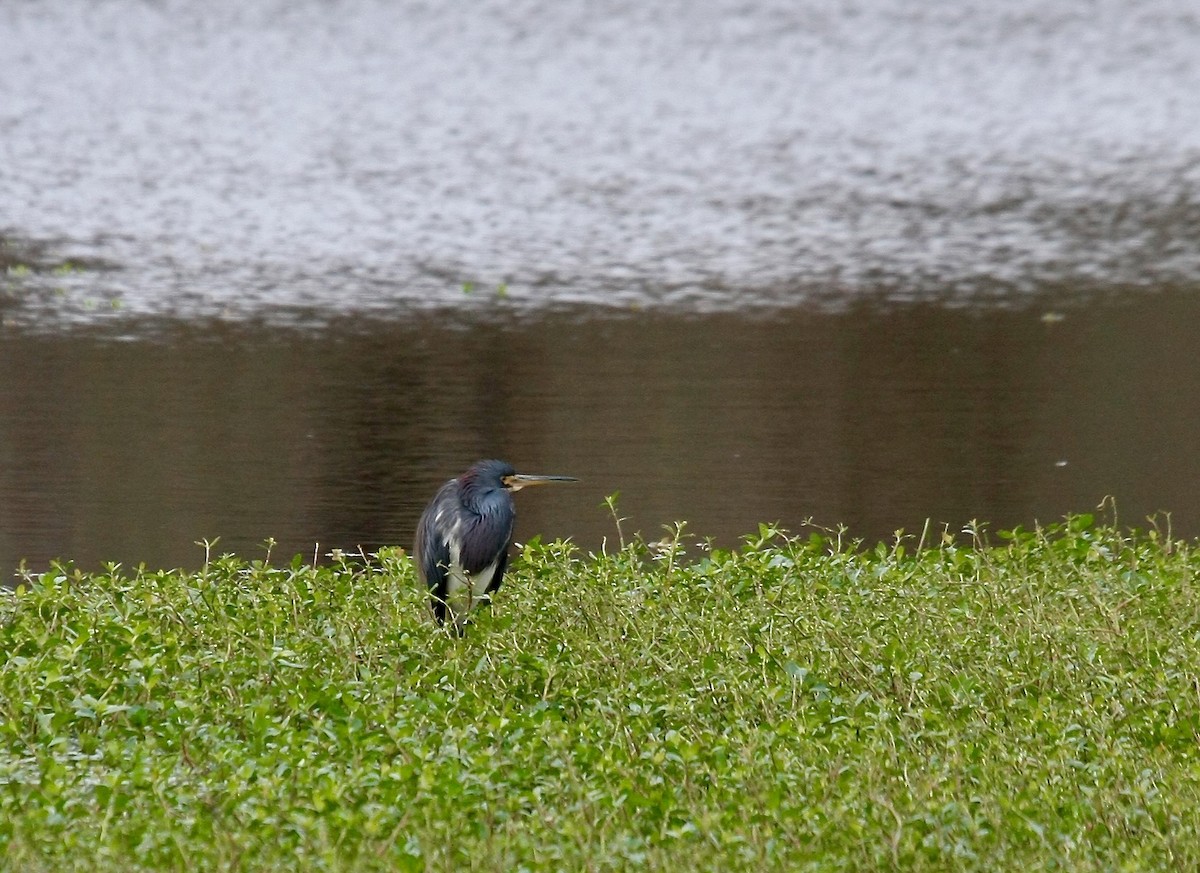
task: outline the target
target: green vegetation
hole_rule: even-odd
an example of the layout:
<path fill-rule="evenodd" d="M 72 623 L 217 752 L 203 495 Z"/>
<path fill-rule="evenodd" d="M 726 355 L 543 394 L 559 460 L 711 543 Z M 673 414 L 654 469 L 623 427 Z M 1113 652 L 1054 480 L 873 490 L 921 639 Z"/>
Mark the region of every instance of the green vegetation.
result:
<path fill-rule="evenodd" d="M 1200 551 L 1157 531 L 1133 534 L 1077 517 L 1053 529 L 1002 534 L 995 545 L 943 541 L 862 549 L 830 537 L 787 538 L 767 528 L 736 552 L 713 552 L 679 537 L 592 557 L 561 543 L 527 547 L 496 603 L 460 640 L 431 627 L 407 557 L 397 551 L 315 568 L 298 559 L 282 568 L 223 556 L 196 573 L 109 570 L 92 576 L 61 566 L 0 597 L 0 862 L 9 869 L 663 870 L 1200 869 Z"/>

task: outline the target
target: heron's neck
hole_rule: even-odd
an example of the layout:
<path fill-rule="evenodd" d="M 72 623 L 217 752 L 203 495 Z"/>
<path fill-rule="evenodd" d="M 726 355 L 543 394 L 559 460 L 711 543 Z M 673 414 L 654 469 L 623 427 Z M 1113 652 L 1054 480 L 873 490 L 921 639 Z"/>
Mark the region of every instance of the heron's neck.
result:
<path fill-rule="evenodd" d="M 491 514 L 511 502 L 511 496 L 502 489 L 485 486 L 473 481 L 462 481 L 462 490 L 461 501 L 466 508 L 475 513 L 481 515 Z"/>

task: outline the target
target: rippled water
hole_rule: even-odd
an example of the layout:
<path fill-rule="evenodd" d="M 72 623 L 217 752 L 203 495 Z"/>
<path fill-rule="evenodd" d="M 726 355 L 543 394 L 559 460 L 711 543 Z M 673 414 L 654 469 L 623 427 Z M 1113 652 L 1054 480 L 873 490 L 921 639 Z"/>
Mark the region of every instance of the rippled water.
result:
<path fill-rule="evenodd" d="M 112 270 L 34 280 L 3 297 L 5 321 L 27 327 L 118 320 L 131 325 L 148 315 L 322 323 L 338 314 L 401 317 L 417 308 L 470 309 L 460 287 L 474 282 L 477 296 L 504 289 L 507 310 L 595 306 L 721 311 L 813 305 L 838 307 L 859 298 L 977 301 L 1198 282 L 1200 257 L 1200 8 L 1191 0 L 919 4 L 885 0 L 834 4 L 810 2 L 504 3 L 265 2 L 109 2 L 10 3 L 0 8 L 0 232 Z"/>

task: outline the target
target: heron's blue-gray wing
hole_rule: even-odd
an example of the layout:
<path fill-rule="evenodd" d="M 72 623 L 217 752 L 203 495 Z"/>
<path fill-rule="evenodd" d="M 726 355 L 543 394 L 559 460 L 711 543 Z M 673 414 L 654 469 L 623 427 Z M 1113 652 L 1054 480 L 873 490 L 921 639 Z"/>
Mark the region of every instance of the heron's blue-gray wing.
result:
<path fill-rule="evenodd" d="M 423 513 L 418 524 L 414 548 L 414 559 L 420 576 L 430 593 L 432 610 L 438 623 L 444 623 L 447 611 L 446 599 L 448 595 L 447 577 L 450 558 L 450 549 L 444 533 L 438 529 L 439 508 L 443 507 L 447 499 L 454 499 L 447 487 L 443 487 Z"/>

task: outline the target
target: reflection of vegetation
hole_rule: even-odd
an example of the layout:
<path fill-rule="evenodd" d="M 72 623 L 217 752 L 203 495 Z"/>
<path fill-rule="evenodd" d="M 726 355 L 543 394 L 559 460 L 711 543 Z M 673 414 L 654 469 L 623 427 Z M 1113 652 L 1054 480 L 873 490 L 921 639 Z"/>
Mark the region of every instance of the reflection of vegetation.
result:
<path fill-rule="evenodd" d="M 0 237 L 0 270 L 10 277 L 21 278 L 34 274 L 66 275 L 86 269 L 81 263 L 71 259 L 58 258 L 53 255 L 49 244 L 30 240 L 20 240 L 9 237 Z"/>
<path fill-rule="evenodd" d="M 502 282 L 496 287 L 495 294 L 496 298 L 505 298 L 508 294 L 508 282 Z M 461 283 L 461 289 L 464 295 L 471 295 L 477 287 L 475 282 L 469 281 Z"/>
<path fill-rule="evenodd" d="M 564 543 L 527 546 L 494 606 L 460 639 L 432 628 L 408 558 L 395 551 L 320 567 L 212 557 L 198 573 L 108 570 L 91 576 L 60 565 L 0 597 L 0 854 L 13 869 L 541 869 L 1196 869 L 1200 864 L 1200 776 L 1194 762 L 1200 726 L 1200 654 L 1194 585 L 1200 552 L 1160 531 L 1137 535 L 1094 524 L 1086 515 L 1045 531 L 1002 533 L 1000 546 L 936 535 L 865 550 L 835 534 L 792 539 L 766 527 L 737 551 L 713 551 L 673 530 L 661 543 L 632 540 L 610 555 L 583 555 Z"/>
<path fill-rule="evenodd" d="M 0 307 L 25 299 L 38 292 L 56 297 L 66 296 L 67 288 L 57 284 L 46 287 L 46 279 L 63 279 L 81 274 L 114 269 L 113 265 L 100 259 L 75 257 L 65 258 L 55 252 L 53 245 L 47 242 L 14 237 L 0 237 Z M 81 299 L 80 304 L 92 310 L 98 306 L 97 298 L 89 296 Z M 112 308 L 119 308 L 119 300 L 111 299 Z"/>

